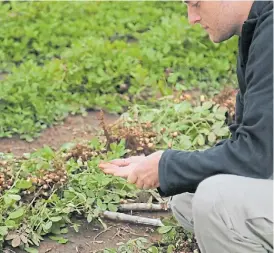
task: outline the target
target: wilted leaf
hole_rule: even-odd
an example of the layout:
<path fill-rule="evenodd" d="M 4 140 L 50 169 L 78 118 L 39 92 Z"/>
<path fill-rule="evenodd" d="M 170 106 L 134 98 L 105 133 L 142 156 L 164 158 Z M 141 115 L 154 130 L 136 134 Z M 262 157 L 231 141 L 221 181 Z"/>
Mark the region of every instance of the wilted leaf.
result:
<path fill-rule="evenodd" d="M 21 241 L 25 244 L 29 243 L 28 242 L 28 241 L 27 237 L 22 234 L 20 236 Z"/>
<path fill-rule="evenodd" d="M 14 248 L 19 246 L 21 244 L 21 240 L 19 235 L 18 235 L 17 235 L 14 239 L 13 238 L 11 243 L 12 247 L 14 247 Z"/>
<path fill-rule="evenodd" d="M 87 217 L 87 222 L 90 223 L 93 219 L 93 214 L 91 213 L 89 213 Z"/>
<path fill-rule="evenodd" d="M 13 232 L 12 232 L 8 234 L 5 239 L 7 240 L 11 240 L 17 237 L 19 235 Z"/>
<path fill-rule="evenodd" d="M 210 134 L 209 132 L 208 138 L 209 142 L 214 143 L 216 142 L 216 136 L 212 131 Z"/>

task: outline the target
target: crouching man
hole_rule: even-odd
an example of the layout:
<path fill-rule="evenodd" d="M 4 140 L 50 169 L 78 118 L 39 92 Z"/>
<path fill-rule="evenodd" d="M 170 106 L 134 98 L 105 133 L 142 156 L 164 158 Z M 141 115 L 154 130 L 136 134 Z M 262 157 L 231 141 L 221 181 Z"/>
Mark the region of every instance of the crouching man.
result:
<path fill-rule="evenodd" d="M 236 98 L 236 115 L 235 124 L 230 126 L 232 137 L 204 151 L 189 152 L 171 149 L 163 151 L 158 151 L 146 157 L 131 157 L 127 159 L 119 159 L 106 163 L 102 163 L 98 166 L 106 173 L 123 177 L 141 189 L 157 188 L 162 196 L 172 196 L 170 204 L 174 215 L 184 228 L 195 233 L 200 249 L 202 253 L 262 253 L 273 252 L 273 5 L 272 1 L 185 1 L 187 5 L 189 21 L 193 24 L 199 23 L 208 33 L 212 42 L 217 43 L 227 40 L 235 35 L 239 37 L 237 72 L 239 91 Z"/>

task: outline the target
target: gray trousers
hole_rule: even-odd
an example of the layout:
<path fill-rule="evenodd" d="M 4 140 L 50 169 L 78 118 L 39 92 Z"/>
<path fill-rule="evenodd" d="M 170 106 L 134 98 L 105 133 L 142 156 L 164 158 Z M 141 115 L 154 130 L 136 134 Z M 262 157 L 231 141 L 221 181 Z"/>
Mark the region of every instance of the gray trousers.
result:
<path fill-rule="evenodd" d="M 202 253 L 264 253 L 273 252 L 273 180 L 265 180 L 229 175 L 217 175 L 206 179 L 199 184 L 195 194 L 185 193 L 173 196 L 170 202 L 171 207 L 174 215 L 180 224 L 188 231 L 194 232 L 200 249 Z"/>

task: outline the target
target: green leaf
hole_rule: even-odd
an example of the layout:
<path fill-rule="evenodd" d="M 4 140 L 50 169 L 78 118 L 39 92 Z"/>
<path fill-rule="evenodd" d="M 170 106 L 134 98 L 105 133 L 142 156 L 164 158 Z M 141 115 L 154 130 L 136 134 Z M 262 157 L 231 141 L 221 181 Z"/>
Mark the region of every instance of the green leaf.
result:
<path fill-rule="evenodd" d="M 172 245 L 169 245 L 167 251 L 167 253 L 173 253 L 175 249 L 176 248 Z"/>
<path fill-rule="evenodd" d="M 79 225 L 77 224 L 73 224 L 73 226 L 72 226 L 76 233 L 77 232 L 78 234 L 79 230 Z"/>
<path fill-rule="evenodd" d="M 52 226 L 53 222 L 52 224 L 52 221 L 48 221 L 48 222 L 42 225 L 45 232 L 48 232 Z"/>
<path fill-rule="evenodd" d="M 97 199 L 97 205 L 101 210 L 105 211 L 107 209 L 107 205 L 101 202 L 103 201 L 101 199 Z"/>
<path fill-rule="evenodd" d="M 8 227 L 6 226 L 0 226 L 0 235 L 4 236 L 8 234 Z"/>
<path fill-rule="evenodd" d="M 225 114 L 215 114 L 214 117 L 218 120 L 225 120 L 226 118 Z"/>
<path fill-rule="evenodd" d="M 213 105 L 213 103 L 209 101 L 207 101 L 203 103 L 202 106 L 203 109 L 206 110 L 210 109 Z"/>
<path fill-rule="evenodd" d="M 21 200 L 21 196 L 19 195 L 11 194 L 7 195 L 10 196 L 8 197 L 14 200 L 17 201 Z"/>
<path fill-rule="evenodd" d="M 5 221 L 5 225 L 11 228 L 14 228 L 16 226 L 16 222 L 14 220 L 10 220 L 8 219 L 6 220 Z"/>
<path fill-rule="evenodd" d="M 228 129 L 226 128 L 221 128 L 217 129 L 214 129 L 214 132 L 217 136 L 222 137 L 223 136 L 227 136 L 228 134 Z"/>
<path fill-rule="evenodd" d="M 25 211 L 24 208 L 20 207 L 22 208 L 20 208 L 15 211 L 10 213 L 8 219 L 15 219 L 19 218 L 23 216 Z"/>
<path fill-rule="evenodd" d="M 29 253 L 38 253 L 40 252 L 36 249 L 32 247 L 27 247 L 29 248 L 24 248 L 25 251 Z"/>
<path fill-rule="evenodd" d="M 95 201 L 95 198 L 89 198 L 91 197 L 87 198 L 86 204 L 91 206 Z"/>
<path fill-rule="evenodd" d="M 116 212 L 118 210 L 117 205 L 111 204 L 113 203 L 108 203 L 108 209 L 113 212 Z"/>
<path fill-rule="evenodd" d="M 50 217 L 49 219 L 54 222 L 57 222 L 63 219 L 62 218 L 61 216 L 56 216 L 54 217 Z"/>
<path fill-rule="evenodd" d="M 16 183 L 16 187 L 20 189 L 29 189 L 32 185 L 31 181 L 27 181 L 27 180 L 22 179 L 20 180 Z"/>
<path fill-rule="evenodd" d="M 65 151 L 66 151 L 73 148 L 73 146 L 74 148 L 76 144 L 74 143 L 69 143 L 71 142 L 63 144 L 60 148 L 60 150 Z"/>
<path fill-rule="evenodd" d="M 53 236 L 49 236 L 50 239 L 55 241 L 61 244 L 66 244 L 68 241 L 68 239 L 61 237 Z"/>
<path fill-rule="evenodd" d="M 191 104 L 189 102 L 185 101 L 183 101 L 183 102 L 179 104 L 175 104 L 174 107 L 175 112 L 180 113 L 184 113 L 190 110 L 191 106 Z"/>
<path fill-rule="evenodd" d="M 149 252 L 154 253 L 158 253 L 159 252 L 157 248 L 158 247 L 153 246 L 149 248 Z"/>
<path fill-rule="evenodd" d="M 68 232 L 68 228 L 66 227 L 60 230 L 61 235 L 62 234 L 67 234 Z"/>
<path fill-rule="evenodd" d="M 10 204 L 14 203 L 14 199 L 9 195 L 11 194 L 6 194 L 8 195 L 4 195 L 4 201 L 6 205 L 12 205 Z"/>
<path fill-rule="evenodd" d="M 97 149 L 100 147 L 100 142 L 98 138 L 92 138 L 92 139 L 89 143 L 89 145 L 92 147 L 90 148 Z"/>
<path fill-rule="evenodd" d="M 158 231 L 160 234 L 165 234 L 169 232 L 173 227 L 171 226 L 163 226 L 159 228 Z"/>

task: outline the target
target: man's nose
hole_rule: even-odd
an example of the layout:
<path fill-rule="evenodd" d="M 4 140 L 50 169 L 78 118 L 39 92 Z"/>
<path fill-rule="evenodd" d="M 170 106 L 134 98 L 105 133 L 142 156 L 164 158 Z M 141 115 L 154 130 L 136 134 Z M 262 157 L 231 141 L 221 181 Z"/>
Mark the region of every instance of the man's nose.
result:
<path fill-rule="evenodd" d="M 193 11 L 189 9 L 188 10 L 188 20 L 191 25 L 193 25 L 199 22 L 201 19 L 200 15 L 199 15 Z"/>

